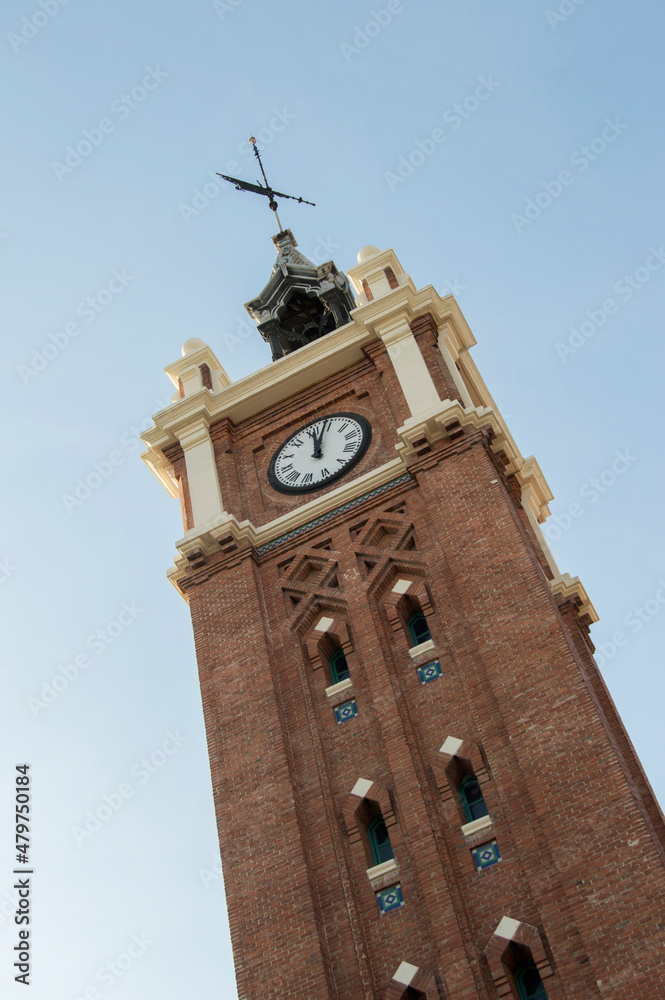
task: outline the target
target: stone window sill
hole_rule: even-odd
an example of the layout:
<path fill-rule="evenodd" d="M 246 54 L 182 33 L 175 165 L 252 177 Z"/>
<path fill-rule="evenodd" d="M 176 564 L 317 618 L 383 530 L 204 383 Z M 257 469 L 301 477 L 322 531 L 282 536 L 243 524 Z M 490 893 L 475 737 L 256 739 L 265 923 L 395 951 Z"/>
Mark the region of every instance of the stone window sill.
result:
<path fill-rule="evenodd" d="M 465 837 L 472 837 L 479 833 L 492 827 L 493 823 L 491 816 L 487 815 L 465 824 L 460 828 Z"/>
<path fill-rule="evenodd" d="M 338 697 L 346 697 L 348 694 L 353 693 L 353 683 L 351 678 L 346 678 L 338 683 L 330 686 L 324 690 L 328 700 L 333 701 L 337 700 Z"/>
<path fill-rule="evenodd" d="M 431 639 L 409 649 L 409 655 L 414 660 L 420 656 L 426 654 L 428 655 L 435 651 L 435 646 L 433 641 Z"/>
<path fill-rule="evenodd" d="M 380 888 L 390 884 L 394 881 L 395 876 L 399 869 L 396 859 L 392 858 L 367 870 L 367 877 L 373 888 Z"/>

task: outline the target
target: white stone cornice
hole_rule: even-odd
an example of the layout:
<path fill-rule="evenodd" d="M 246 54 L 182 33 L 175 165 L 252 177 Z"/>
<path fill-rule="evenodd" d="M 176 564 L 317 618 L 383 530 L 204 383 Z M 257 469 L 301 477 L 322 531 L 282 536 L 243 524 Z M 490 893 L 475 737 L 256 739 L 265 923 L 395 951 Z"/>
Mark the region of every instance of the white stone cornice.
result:
<path fill-rule="evenodd" d="M 159 481 L 160 481 L 172 498 L 177 499 L 179 495 L 178 486 L 173 473 L 173 467 L 162 452 L 150 447 L 144 452 L 140 456 Z"/>
<path fill-rule="evenodd" d="M 553 495 L 535 457 L 531 456 L 523 460 L 521 467 L 517 471 L 516 476 L 521 488 L 523 505 L 529 507 L 538 523 L 543 523 L 550 514 L 548 503 L 553 499 Z"/>
<path fill-rule="evenodd" d="M 588 615 L 592 623 L 597 622 L 599 617 L 589 598 L 585 589 L 578 577 L 571 577 L 567 572 L 550 581 L 550 588 L 552 593 L 555 597 L 560 596 L 566 599 L 574 598 L 578 598 L 581 603 L 577 610 L 578 616 L 582 617 Z"/>
<path fill-rule="evenodd" d="M 209 439 L 209 425 L 208 421 L 205 417 L 201 417 L 193 422 L 188 422 L 187 426 L 180 429 L 179 434 L 179 440 L 182 447 L 186 451 L 203 443 Z"/>
<path fill-rule="evenodd" d="M 411 328 L 404 315 L 391 316 L 382 318 L 374 323 L 374 328 L 386 346 L 389 347 L 397 344 L 413 336 Z"/>

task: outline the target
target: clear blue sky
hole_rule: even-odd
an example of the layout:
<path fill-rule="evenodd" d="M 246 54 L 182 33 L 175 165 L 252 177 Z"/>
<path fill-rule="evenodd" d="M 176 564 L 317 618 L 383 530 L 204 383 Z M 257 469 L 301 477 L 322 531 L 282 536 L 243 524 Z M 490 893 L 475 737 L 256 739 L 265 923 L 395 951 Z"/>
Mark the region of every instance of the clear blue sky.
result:
<path fill-rule="evenodd" d="M 273 185 L 316 202 L 318 207 L 280 205 L 304 252 L 349 268 L 362 244 L 392 245 L 416 283 L 454 291 L 479 343 L 473 354 L 524 455 L 535 453 L 555 495 L 552 547 L 563 571 L 580 575 L 601 617 L 592 634 L 603 651 L 603 672 L 656 790 L 662 799 L 662 652 L 665 636 L 661 417 L 665 264 L 662 192 L 662 7 L 590 0 L 557 17 L 555 0 L 380 3 L 227 0 L 161 4 L 7 0 L 0 14 L 3 153 L 0 264 L 3 306 L 4 510 L 0 562 L 3 656 L 0 884 L 0 988 L 4 997 L 24 996 L 11 971 L 15 928 L 4 915 L 12 870 L 10 797 L 15 763 L 31 762 L 34 788 L 34 1000 L 113 995 L 113 1000 L 179 1000 L 184 995 L 235 997 L 205 745 L 188 610 L 164 577 L 181 530 L 179 511 L 138 458 L 137 432 L 171 395 L 162 367 L 175 360 L 188 336 L 207 340 L 234 379 L 270 361 L 257 335 L 246 336 L 244 303 L 261 289 L 273 264 L 272 217 L 260 200 L 227 187 L 205 204 L 195 196 L 219 169 L 255 179 L 244 142 L 257 133 Z M 89 661 L 51 704 L 35 713 L 29 703 L 78 656 Z M 83 503 L 71 505 L 65 497 L 113 454 L 117 465 Z M 106 796 L 117 808 L 91 837 L 76 832 Z"/>

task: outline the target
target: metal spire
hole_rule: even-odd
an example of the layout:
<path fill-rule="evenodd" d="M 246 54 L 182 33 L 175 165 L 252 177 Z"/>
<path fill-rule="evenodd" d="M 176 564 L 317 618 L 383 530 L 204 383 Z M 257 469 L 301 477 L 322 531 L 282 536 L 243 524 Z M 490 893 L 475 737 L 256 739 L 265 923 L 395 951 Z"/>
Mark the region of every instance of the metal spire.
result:
<path fill-rule="evenodd" d="M 256 138 L 252 136 L 248 140 L 253 147 L 253 151 L 258 161 L 265 184 L 265 188 L 260 182 L 254 184 L 226 175 L 219 173 L 217 175 L 234 184 L 236 189 L 248 191 L 264 195 L 269 198 L 269 208 L 274 212 L 279 228 L 279 232 L 283 232 L 283 228 L 277 212 L 277 203 L 274 196 L 285 198 L 314 206 L 316 204 L 300 197 L 292 196 L 276 191 L 270 187 L 264 169 L 256 142 Z"/>

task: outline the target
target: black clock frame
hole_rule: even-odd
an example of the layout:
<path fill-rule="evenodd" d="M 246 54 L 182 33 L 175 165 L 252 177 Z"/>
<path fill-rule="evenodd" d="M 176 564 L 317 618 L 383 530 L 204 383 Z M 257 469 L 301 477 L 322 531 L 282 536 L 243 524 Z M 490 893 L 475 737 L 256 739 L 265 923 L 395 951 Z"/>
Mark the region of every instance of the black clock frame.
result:
<path fill-rule="evenodd" d="M 331 484 L 344 476 L 356 466 L 366 453 L 372 439 L 372 426 L 366 418 L 356 413 L 350 412 L 336 412 L 317 417 L 290 434 L 275 451 L 271 459 L 268 471 L 268 480 L 273 489 L 281 493 L 295 495 L 319 491 L 325 489 Z M 304 432 L 310 427 L 324 420 L 339 417 L 348 418 L 357 422 L 361 426 L 362 440 L 359 450 L 348 463 L 321 483 L 317 483 L 302 487 L 284 485 L 277 478 L 275 474 L 275 464 L 280 453 L 297 434 Z"/>

